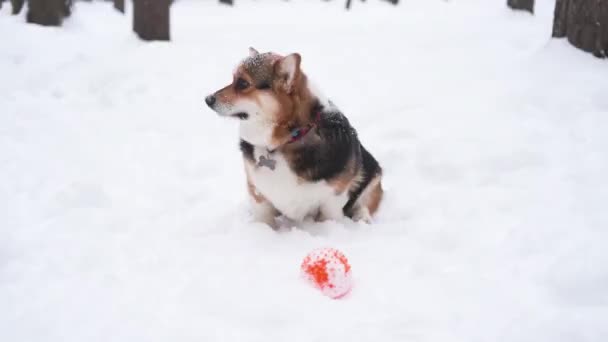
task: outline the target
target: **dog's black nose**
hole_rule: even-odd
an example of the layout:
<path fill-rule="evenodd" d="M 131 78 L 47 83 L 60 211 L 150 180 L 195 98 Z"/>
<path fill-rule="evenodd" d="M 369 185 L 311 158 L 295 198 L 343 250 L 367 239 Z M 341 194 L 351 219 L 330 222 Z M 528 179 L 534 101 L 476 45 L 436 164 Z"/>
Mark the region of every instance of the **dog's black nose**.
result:
<path fill-rule="evenodd" d="M 210 108 L 216 101 L 216 97 L 214 95 L 210 95 L 205 98 L 206 105 L 207 104 Z"/>

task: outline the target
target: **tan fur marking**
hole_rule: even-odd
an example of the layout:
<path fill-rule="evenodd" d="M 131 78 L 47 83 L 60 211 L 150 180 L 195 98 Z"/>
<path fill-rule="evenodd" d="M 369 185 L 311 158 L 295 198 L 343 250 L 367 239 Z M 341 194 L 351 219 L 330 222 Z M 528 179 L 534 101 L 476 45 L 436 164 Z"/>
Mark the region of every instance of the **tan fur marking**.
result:
<path fill-rule="evenodd" d="M 334 188 L 334 191 L 336 195 L 340 195 L 341 194 L 346 190 L 348 189 L 352 179 L 351 177 L 347 177 L 343 175 L 339 175 L 339 176 L 333 179 L 329 182 L 329 185 Z"/>
<path fill-rule="evenodd" d="M 267 202 L 266 198 L 260 193 L 258 192 L 256 188 L 251 181 L 249 173 L 245 167 L 247 186 L 247 187 L 249 195 L 253 198 L 256 203 L 260 203 Z M 247 163 L 247 161 L 244 162 Z"/>
<path fill-rule="evenodd" d="M 354 159 L 351 159 L 343 172 L 338 175 L 332 179 L 328 182 L 331 187 L 333 187 L 336 195 L 340 195 L 345 191 L 351 188 L 353 185 L 358 183 L 362 177 L 361 171 L 356 175 Z"/>
<path fill-rule="evenodd" d="M 366 203 L 362 203 L 368 208 L 370 215 L 374 215 L 378 209 L 383 196 L 383 190 L 380 182 L 381 176 L 377 176 L 370 184 L 366 190 L 367 194 L 366 195 Z"/>

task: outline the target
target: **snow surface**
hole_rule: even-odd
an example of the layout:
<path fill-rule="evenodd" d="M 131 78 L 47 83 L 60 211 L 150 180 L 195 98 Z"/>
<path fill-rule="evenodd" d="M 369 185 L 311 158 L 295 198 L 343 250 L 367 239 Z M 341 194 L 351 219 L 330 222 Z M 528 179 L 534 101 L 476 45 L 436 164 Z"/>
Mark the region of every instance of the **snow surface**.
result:
<path fill-rule="evenodd" d="M 405 0 L 396 8 L 380 1 L 354 2 L 352 12 L 343 12 L 343 2 L 301 1 L 238 1 L 235 9 L 212 2 L 179 0 L 172 9 L 172 43 L 142 43 L 130 31 L 131 16 L 121 16 L 107 3 L 77 3 L 76 14 L 58 29 L 23 24 L 23 17 L 10 17 L 7 2 L 0 14 L 0 341 L 36 341 L 608 341 L 608 64 L 550 38 L 553 1 L 538 0 L 536 16 L 509 11 L 502 0 Z M 237 122 L 221 119 L 204 106 L 203 96 L 229 82 L 235 63 L 247 55 L 250 44 L 261 51 L 300 52 L 304 69 L 347 115 L 384 168 L 386 197 L 375 225 L 348 223 L 311 223 L 278 232 L 249 221 L 243 170 L 237 146 Z M 312 249 L 326 246 L 341 249 L 351 261 L 355 287 L 343 300 L 330 300 L 298 277 L 300 261 Z"/>

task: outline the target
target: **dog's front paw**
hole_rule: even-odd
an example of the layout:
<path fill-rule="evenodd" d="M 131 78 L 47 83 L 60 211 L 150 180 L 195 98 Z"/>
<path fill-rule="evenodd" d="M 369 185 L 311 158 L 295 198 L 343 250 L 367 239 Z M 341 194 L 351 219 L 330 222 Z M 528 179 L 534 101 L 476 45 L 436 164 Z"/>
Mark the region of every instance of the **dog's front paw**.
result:
<path fill-rule="evenodd" d="M 254 221 L 260 223 L 268 225 L 268 226 L 274 230 L 278 230 L 279 228 L 279 224 L 276 219 L 275 217 L 271 217 L 257 218 L 254 217 Z"/>
<path fill-rule="evenodd" d="M 278 215 L 278 211 L 270 204 L 266 202 L 261 203 L 254 203 L 252 207 L 252 212 L 253 220 L 256 222 L 264 223 L 274 229 L 278 229 L 278 224 L 276 220 L 276 216 Z"/>
<path fill-rule="evenodd" d="M 353 221 L 358 222 L 363 222 L 367 224 L 371 224 L 372 222 L 372 218 L 370 214 L 368 209 L 365 207 L 359 207 L 354 213 L 352 217 Z"/>

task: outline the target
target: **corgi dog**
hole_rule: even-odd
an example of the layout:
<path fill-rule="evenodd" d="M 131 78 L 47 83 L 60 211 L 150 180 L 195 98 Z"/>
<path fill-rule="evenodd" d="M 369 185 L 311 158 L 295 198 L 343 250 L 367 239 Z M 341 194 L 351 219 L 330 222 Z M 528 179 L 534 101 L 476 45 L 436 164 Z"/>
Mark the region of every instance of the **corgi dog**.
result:
<path fill-rule="evenodd" d="M 323 220 L 339 220 L 345 217 L 370 223 L 381 202 L 383 192 L 381 184 L 382 169 L 377 161 L 360 143 L 356 131 L 332 102 L 324 99 L 312 86 L 301 68 L 301 56 L 296 53 L 284 56 L 269 52 L 261 53 L 250 47 L 249 55 L 234 70 L 232 83 L 224 87 L 205 98 L 206 104 L 219 115 L 239 120 L 240 149 L 244 160 L 246 180 L 254 219 L 276 228 L 276 218 L 281 215 L 293 221 L 301 221 L 306 219 Z"/>

